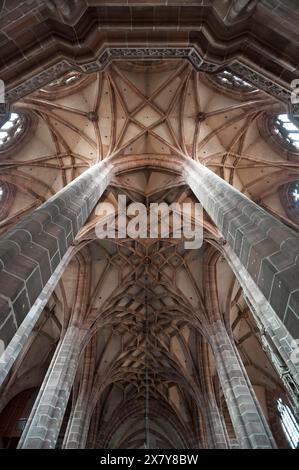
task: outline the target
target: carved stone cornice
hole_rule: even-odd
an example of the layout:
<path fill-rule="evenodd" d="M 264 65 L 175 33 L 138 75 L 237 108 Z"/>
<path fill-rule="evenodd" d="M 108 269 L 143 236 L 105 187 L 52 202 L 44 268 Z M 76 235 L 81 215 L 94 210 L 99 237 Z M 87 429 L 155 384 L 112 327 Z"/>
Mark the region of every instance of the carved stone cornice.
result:
<path fill-rule="evenodd" d="M 90 68 L 94 62 L 104 61 L 107 50 L 114 51 L 126 44 L 129 52 L 137 48 L 140 57 L 144 48 L 151 49 L 160 48 L 164 50 L 191 48 L 199 54 L 191 52 L 189 58 L 198 69 L 210 72 L 238 61 L 268 80 L 280 83 L 282 89 L 288 89 L 292 79 L 298 76 L 297 65 L 299 53 L 299 39 L 296 33 L 296 20 L 298 13 L 288 14 L 289 10 L 281 8 L 284 22 L 280 29 L 276 27 L 278 18 L 276 10 L 272 11 L 265 3 L 243 0 L 224 2 L 213 0 L 172 1 L 142 2 L 109 2 L 93 0 L 75 0 L 70 10 L 70 2 L 65 0 L 53 0 L 46 2 L 39 0 L 28 0 L 23 2 L 6 2 L 2 4 L 2 13 L 0 17 L 0 76 L 5 82 L 9 92 L 31 79 L 36 79 L 37 87 L 41 82 L 48 83 L 46 77 L 52 75 L 56 78 L 74 66 Z M 226 4 L 227 12 L 223 15 L 220 6 Z M 162 52 L 171 56 L 171 52 Z M 226 25 L 229 17 L 230 25 Z"/>
<path fill-rule="evenodd" d="M 32 78 L 29 78 L 20 85 L 13 88 L 7 92 L 6 99 L 10 104 L 41 88 L 71 70 L 76 70 L 85 73 L 91 73 L 103 70 L 112 60 L 134 60 L 173 59 L 184 58 L 188 60 L 196 70 L 206 72 L 215 73 L 223 68 L 221 64 L 214 62 L 206 61 L 194 47 L 184 47 L 180 48 L 164 47 L 136 47 L 132 48 L 124 47 L 106 48 L 102 53 L 97 60 L 81 64 L 77 64 L 71 61 L 63 60 L 36 75 Z M 239 76 L 259 89 L 265 91 L 279 100 L 290 104 L 290 91 L 269 78 L 265 77 L 262 72 L 258 72 L 237 60 L 235 60 L 228 64 L 226 68 Z"/>

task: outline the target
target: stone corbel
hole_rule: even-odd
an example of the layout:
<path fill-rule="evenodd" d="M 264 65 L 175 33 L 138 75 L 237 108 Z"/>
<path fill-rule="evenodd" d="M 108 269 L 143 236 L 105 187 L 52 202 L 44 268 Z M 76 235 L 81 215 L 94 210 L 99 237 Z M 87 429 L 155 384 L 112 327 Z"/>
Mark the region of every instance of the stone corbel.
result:
<path fill-rule="evenodd" d="M 220 1 L 216 1 L 214 5 L 215 6 L 223 21 L 226 25 L 230 25 L 242 21 L 252 15 L 258 3 L 258 0 L 222 0 Z"/>
<path fill-rule="evenodd" d="M 85 2 L 82 2 L 82 0 L 71 0 L 73 1 L 65 0 L 50 0 L 45 3 L 51 15 L 54 15 L 59 18 L 59 20 L 66 23 L 70 23 L 72 19 L 75 15 L 79 9 L 83 11 L 83 7 L 86 6 Z"/>

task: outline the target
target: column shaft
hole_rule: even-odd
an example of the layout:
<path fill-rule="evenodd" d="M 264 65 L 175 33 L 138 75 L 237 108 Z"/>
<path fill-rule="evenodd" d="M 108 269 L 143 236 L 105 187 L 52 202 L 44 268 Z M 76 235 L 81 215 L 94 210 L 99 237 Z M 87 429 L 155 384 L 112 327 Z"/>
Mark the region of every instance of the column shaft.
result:
<path fill-rule="evenodd" d="M 220 381 L 237 438 L 241 448 L 249 448 L 253 449 L 262 448 L 275 448 L 275 443 L 258 403 L 253 390 L 249 384 L 249 380 L 246 372 L 239 359 L 224 325 L 220 319 L 211 325 L 211 344 Z"/>
<path fill-rule="evenodd" d="M 222 421 L 218 407 L 216 403 L 212 404 L 207 404 L 205 412 L 205 419 L 207 427 L 207 437 L 209 448 L 220 449 L 225 449 L 229 448 L 229 441 L 223 421 Z"/>
<path fill-rule="evenodd" d="M 299 235 L 269 214 L 202 164 L 190 160 L 186 162 L 184 170 L 186 181 L 237 256 L 242 264 L 293 338 L 299 338 Z"/>
<path fill-rule="evenodd" d="M 63 448 L 68 449 L 84 449 L 86 445 L 92 412 L 93 410 L 88 408 L 88 403 L 80 398 L 77 401 L 74 409 L 70 417 L 70 421 L 63 444 Z"/>
<path fill-rule="evenodd" d="M 67 250 L 71 245 L 78 232 L 85 222 L 109 183 L 112 175 L 112 165 L 105 162 L 101 162 L 90 168 L 26 217 L 4 236 L 0 240 L 0 309 L 1 313 L 0 332 L 0 338 L 7 345 L 39 296 L 43 288 L 59 264 Z"/>
<path fill-rule="evenodd" d="M 36 449 L 47 448 L 55 448 L 66 409 L 76 372 L 78 366 L 84 332 L 75 326 L 70 326 L 67 330 L 65 335 L 53 358 L 47 374 L 33 408 L 26 426 L 19 443 L 18 448 Z"/>
<path fill-rule="evenodd" d="M 79 385 L 78 395 L 70 416 L 62 447 L 70 449 L 73 448 L 85 448 L 87 440 L 90 423 L 93 412 L 93 404 L 91 395 L 93 384 L 96 362 L 96 337 L 93 337 L 85 349 L 84 360 Z"/>
<path fill-rule="evenodd" d="M 24 219 L 0 239 L 0 351 L 4 344 L 5 353 L 1 356 L 0 365 L 0 387 L 5 379 L 10 369 L 37 321 L 43 309 L 46 300 L 56 284 L 63 271 L 61 265 L 65 266 L 64 262 L 71 244 L 93 209 L 110 181 L 113 170 L 112 165 L 105 162 L 100 162 L 86 171 Z"/>

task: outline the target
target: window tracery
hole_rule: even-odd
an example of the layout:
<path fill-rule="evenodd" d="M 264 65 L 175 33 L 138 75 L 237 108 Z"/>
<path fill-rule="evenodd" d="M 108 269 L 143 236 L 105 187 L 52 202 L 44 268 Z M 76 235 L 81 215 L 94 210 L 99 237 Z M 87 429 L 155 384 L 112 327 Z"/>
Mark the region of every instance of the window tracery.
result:
<path fill-rule="evenodd" d="M 253 85 L 252 85 L 228 70 L 224 70 L 215 75 L 215 78 L 217 82 L 221 85 L 231 89 L 242 91 L 247 91 L 247 92 L 256 90 Z"/>
<path fill-rule="evenodd" d="M 280 114 L 272 119 L 272 131 L 278 138 L 282 144 L 288 147 L 291 151 L 299 152 L 299 128 L 292 122 L 287 114 Z"/>
<path fill-rule="evenodd" d="M 59 78 L 53 81 L 36 92 L 36 96 L 52 100 L 58 99 L 72 94 L 79 91 L 87 86 L 96 79 L 96 74 L 85 74 L 74 70 L 68 72 Z"/>
<path fill-rule="evenodd" d="M 68 73 L 56 80 L 52 82 L 43 89 L 46 91 L 53 91 L 58 88 L 67 86 L 68 87 L 73 85 L 79 82 L 82 78 L 82 73 L 74 71 Z"/>
<path fill-rule="evenodd" d="M 25 116 L 22 115 L 15 112 L 11 112 L 8 119 L 4 122 L 0 128 L 0 151 L 5 150 L 16 142 L 18 138 L 22 135 L 25 130 L 26 125 L 25 120 L 26 122 Z"/>
<path fill-rule="evenodd" d="M 294 216 L 299 219 L 299 181 L 297 181 L 289 184 L 287 188 L 287 193 L 288 205 L 292 211 L 293 215 Z"/>

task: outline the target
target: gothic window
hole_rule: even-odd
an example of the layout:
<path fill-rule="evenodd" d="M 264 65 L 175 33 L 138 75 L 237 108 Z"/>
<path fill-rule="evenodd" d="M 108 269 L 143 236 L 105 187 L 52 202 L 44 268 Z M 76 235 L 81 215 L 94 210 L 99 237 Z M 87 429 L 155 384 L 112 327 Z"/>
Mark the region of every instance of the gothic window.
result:
<path fill-rule="evenodd" d="M 68 96 L 73 93 L 77 92 L 85 87 L 96 79 L 96 74 L 84 74 L 80 72 L 76 71 L 70 71 L 65 74 L 61 77 L 53 81 L 46 86 L 40 89 L 37 93 L 38 96 L 52 100 Z"/>
<path fill-rule="evenodd" d="M 289 187 L 289 196 L 292 201 L 292 202 L 295 207 L 296 211 L 298 214 L 299 217 L 299 182 L 294 182 L 296 183 L 292 183 Z"/>
<path fill-rule="evenodd" d="M 70 72 L 65 75 L 62 77 L 50 83 L 45 89 L 46 90 L 50 90 L 48 91 L 64 86 L 68 86 L 66 87 L 73 85 L 78 82 L 82 79 L 82 74 L 74 71 L 75 72 Z"/>
<path fill-rule="evenodd" d="M 280 114 L 274 119 L 273 124 L 273 131 L 275 135 L 279 138 L 281 142 L 288 146 L 292 150 L 298 152 L 299 150 L 299 129 L 289 118 L 287 114 Z"/>
<path fill-rule="evenodd" d="M 292 214 L 292 215 L 295 219 L 299 220 L 299 181 L 296 181 L 291 183 L 286 187 L 287 193 L 287 204 L 288 208 Z"/>
<path fill-rule="evenodd" d="M 279 189 L 279 194 L 281 202 L 284 208 L 289 219 L 293 221 L 298 224 L 299 222 L 299 180 L 294 180 L 296 181 L 289 182 L 283 185 Z"/>
<path fill-rule="evenodd" d="M 241 78 L 235 75 L 231 72 L 227 70 L 224 70 L 216 75 L 216 81 L 221 85 L 235 90 L 246 91 L 253 91 L 255 90 L 254 86 L 253 86 Z"/>
<path fill-rule="evenodd" d="M 290 445 L 293 449 L 297 449 L 299 445 L 299 426 L 295 417 L 291 410 L 287 405 L 283 403 L 281 398 L 277 400 L 277 407 L 284 432 Z"/>
<path fill-rule="evenodd" d="M 22 115 L 12 112 L 7 120 L 1 125 L 0 130 L 0 151 L 5 150 L 13 144 L 21 135 L 25 129 L 25 119 Z"/>

